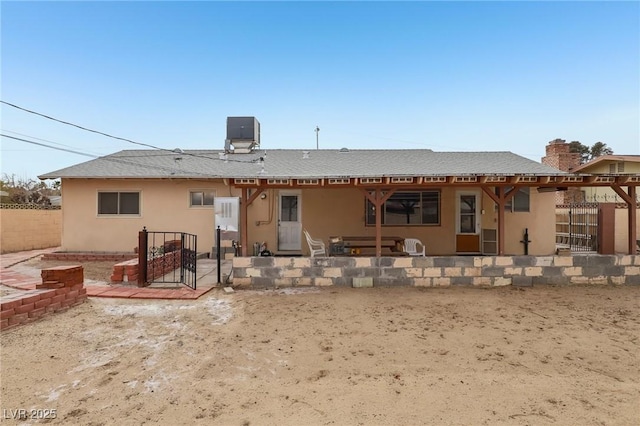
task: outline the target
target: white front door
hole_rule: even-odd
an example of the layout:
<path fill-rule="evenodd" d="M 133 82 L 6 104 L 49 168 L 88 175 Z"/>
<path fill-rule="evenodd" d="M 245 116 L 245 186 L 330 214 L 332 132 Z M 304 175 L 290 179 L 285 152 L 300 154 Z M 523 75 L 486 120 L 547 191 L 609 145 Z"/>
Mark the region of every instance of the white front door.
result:
<path fill-rule="evenodd" d="M 301 235 L 302 231 L 301 218 L 301 196 L 299 191 L 280 191 L 279 196 L 278 242 L 278 250 L 287 251 L 301 251 Z"/>
<path fill-rule="evenodd" d="M 481 224 L 480 191 L 458 191 L 456 199 L 457 208 L 456 227 L 456 251 L 460 253 L 475 253 L 480 251 L 480 234 Z"/>

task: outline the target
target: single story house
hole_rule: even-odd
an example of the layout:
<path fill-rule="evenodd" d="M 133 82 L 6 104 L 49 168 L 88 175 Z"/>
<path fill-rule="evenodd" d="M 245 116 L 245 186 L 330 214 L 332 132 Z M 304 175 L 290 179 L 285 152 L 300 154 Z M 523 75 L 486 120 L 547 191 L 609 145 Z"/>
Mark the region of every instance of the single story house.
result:
<path fill-rule="evenodd" d="M 198 247 L 204 252 L 215 245 L 215 200 L 219 197 L 236 197 L 239 201 L 239 233 L 236 237 L 242 256 L 252 255 L 254 242 L 265 243 L 270 251 L 279 255 L 309 255 L 309 249 L 303 235 L 303 230 L 328 245 L 331 237 L 346 235 L 369 236 L 375 242 L 373 256 L 382 256 L 381 240 L 383 236 L 399 235 L 404 238 L 417 238 L 425 244 L 427 255 L 517 255 L 525 253 L 525 246 L 529 255 L 552 255 L 555 251 L 555 191 L 572 186 L 605 186 L 626 193 L 629 200 L 634 199 L 640 175 L 582 175 L 567 173 L 509 152 L 435 152 L 428 149 L 386 150 L 323 149 L 319 150 L 285 149 L 265 150 L 259 146 L 259 140 L 246 143 L 229 139 L 224 150 L 126 150 L 39 176 L 40 180 L 61 178 L 64 202 L 62 248 L 66 251 L 134 251 L 140 230 L 189 232 L 198 236 Z M 635 220 L 630 220 L 630 225 L 635 236 Z"/>

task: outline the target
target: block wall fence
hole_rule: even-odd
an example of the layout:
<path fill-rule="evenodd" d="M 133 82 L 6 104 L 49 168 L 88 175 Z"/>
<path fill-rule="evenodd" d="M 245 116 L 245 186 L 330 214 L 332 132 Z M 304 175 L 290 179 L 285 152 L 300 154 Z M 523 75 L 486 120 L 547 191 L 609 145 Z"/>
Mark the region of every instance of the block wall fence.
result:
<path fill-rule="evenodd" d="M 57 247 L 61 245 L 62 233 L 62 210 L 46 210 L 2 208 L 0 211 L 0 243 L 1 253 L 8 253 L 53 247 Z"/>
<path fill-rule="evenodd" d="M 408 286 L 437 287 L 458 285 L 487 287 L 512 285 L 527 286 L 542 284 L 549 285 L 575 285 L 586 284 L 609 285 L 640 285 L 640 255 L 577 255 L 573 256 L 498 256 L 494 257 L 472 256 L 428 257 L 383 257 L 379 258 L 341 257 L 312 258 L 298 257 L 237 257 L 233 259 L 233 285 L 261 288 L 300 286 L 352 286 L 355 278 L 371 278 L 374 286 Z"/>

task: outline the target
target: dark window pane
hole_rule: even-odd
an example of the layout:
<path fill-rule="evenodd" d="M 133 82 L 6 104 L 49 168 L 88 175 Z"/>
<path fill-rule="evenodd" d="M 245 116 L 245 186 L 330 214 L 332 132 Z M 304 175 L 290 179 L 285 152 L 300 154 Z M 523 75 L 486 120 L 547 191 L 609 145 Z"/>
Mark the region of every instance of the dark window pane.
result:
<path fill-rule="evenodd" d="M 475 205 L 476 199 L 474 195 L 462 195 L 460 198 L 460 207 L 461 213 L 475 213 L 476 207 L 475 209 Z"/>
<path fill-rule="evenodd" d="M 519 189 L 515 195 L 513 201 L 513 211 L 518 212 L 529 212 L 530 204 L 530 192 L 528 187 L 524 187 Z"/>
<path fill-rule="evenodd" d="M 422 224 L 439 224 L 439 192 L 422 192 Z"/>
<path fill-rule="evenodd" d="M 381 221 L 382 225 L 400 225 L 439 224 L 439 191 L 431 191 L 419 192 L 398 192 L 393 194 L 385 203 L 381 212 L 382 216 Z M 376 218 L 376 212 L 372 203 L 367 199 L 365 202 L 365 224 L 374 226 Z"/>
<path fill-rule="evenodd" d="M 98 214 L 118 214 L 118 192 L 99 192 L 98 195 Z"/>
<path fill-rule="evenodd" d="M 463 233 L 475 233 L 475 215 L 465 214 L 461 214 L 460 219 L 460 232 Z"/>
<path fill-rule="evenodd" d="M 212 206 L 214 205 L 214 193 L 212 192 L 205 192 L 204 194 L 203 205 Z"/>
<path fill-rule="evenodd" d="M 298 220 L 297 204 L 298 196 L 281 196 L 281 220 L 288 222 L 297 222 Z"/>
<path fill-rule="evenodd" d="M 203 205 L 203 193 L 201 192 L 191 192 L 191 205 L 194 206 L 199 206 Z"/>
<path fill-rule="evenodd" d="M 414 192 L 399 192 L 393 194 L 387 201 L 385 204 L 385 224 L 419 224 L 421 219 L 420 193 Z"/>
<path fill-rule="evenodd" d="M 139 192 L 121 192 L 120 195 L 120 209 L 119 214 L 139 214 Z"/>

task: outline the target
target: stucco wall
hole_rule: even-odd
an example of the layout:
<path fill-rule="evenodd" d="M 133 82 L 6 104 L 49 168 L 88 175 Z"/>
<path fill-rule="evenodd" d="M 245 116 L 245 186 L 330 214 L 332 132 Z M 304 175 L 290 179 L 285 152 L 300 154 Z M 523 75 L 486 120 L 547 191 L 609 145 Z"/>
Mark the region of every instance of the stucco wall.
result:
<path fill-rule="evenodd" d="M 628 253 L 628 208 L 615 208 L 615 253 Z M 636 209 L 636 240 L 640 239 L 640 209 Z"/>
<path fill-rule="evenodd" d="M 188 180 L 112 180 L 64 179 L 62 187 L 64 201 L 63 214 L 64 234 L 62 242 L 63 249 L 69 251 L 132 251 L 137 245 L 137 234 L 145 225 L 148 230 L 189 232 L 198 235 L 198 251 L 209 251 L 214 244 L 214 208 L 189 208 L 189 191 L 213 189 L 217 196 L 240 196 L 240 190 L 232 189 L 221 180 L 210 181 Z M 343 189 L 301 189 L 300 207 L 302 227 L 308 229 L 314 238 L 321 238 L 327 243 L 330 236 L 341 235 L 375 235 L 375 226 L 365 226 L 365 198 L 360 190 L 352 187 Z M 531 189 L 531 213 L 506 213 L 505 254 L 524 254 L 524 247 L 521 242 L 525 228 L 529 228 L 531 242 L 529 253 L 533 255 L 552 254 L 555 248 L 554 211 L 554 198 L 552 193 L 541 194 Z M 383 227 L 383 234 L 419 238 L 426 244 L 428 255 L 445 255 L 455 253 L 456 206 L 456 188 L 441 188 L 441 224 L 432 226 L 403 226 Z M 248 208 L 248 243 L 265 242 L 271 251 L 278 251 L 278 189 L 267 189 L 264 198 L 258 197 Z M 141 215 L 132 217 L 114 216 L 97 216 L 97 191 L 141 191 Z M 497 213 L 492 200 L 479 189 L 475 188 L 481 195 L 482 228 L 497 228 Z M 301 235 L 301 249 L 303 254 L 308 254 L 308 248 Z M 248 253 L 252 253 L 252 247 L 248 247 Z"/>
<path fill-rule="evenodd" d="M 330 236 L 347 235 L 366 235 L 375 236 L 375 226 L 365 226 L 365 199 L 361 191 L 355 188 L 326 190 L 312 189 L 300 190 L 302 226 L 307 229 L 314 238 L 320 238 L 327 244 Z M 524 246 L 521 242 L 525 228 L 529 229 L 530 240 L 529 253 L 533 255 L 541 255 L 552 254 L 555 249 L 555 201 L 553 193 L 539 193 L 532 187 L 531 194 L 531 212 L 506 212 L 505 217 L 505 254 L 524 254 Z M 441 225 L 417 226 L 383 226 L 382 234 L 392 236 L 396 235 L 417 238 L 425 243 L 428 255 L 446 255 L 455 253 L 456 211 L 456 188 L 443 188 L 441 192 Z M 264 200 L 258 198 L 249 208 L 249 242 L 266 241 L 270 250 L 277 250 L 277 229 L 278 215 L 277 190 L 269 190 Z M 497 213 L 494 202 L 478 188 L 482 195 L 480 208 L 482 212 L 481 227 L 497 229 Z M 302 241 L 302 252 L 308 255 L 308 246 Z M 257 221 L 269 221 L 268 224 Z"/>
<path fill-rule="evenodd" d="M 106 180 L 84 179 L 63 179 L 62 194 L 64 200 L 63 213 L 63 230 L 62 248 L 66 251 L 107 251 L 132 252 L 137 245 L 138 232 L 145 226 L 149 231 L 187 232 L 198 235 L 198 251 L 208 252 L 214 244 L 214 213 L 213 206 L 201 207 L 190 207 L 189 192 L 200 190 L 215 190 L 216 196 L 230 196 L 229 188 L 222 181 L 178 180 L 128 180 L 120 179 Z M 141 191 L 141 211 L 139 216 L 98 216 L 97 211 L 97 191 Z"/>
<path fill-rule="evenodd" d="M 53 247 L 60 246 L 62 233 L 62 210 L 3 209 L 0 209 L 0 237 L 1 252 L 5 253 Z"/>

